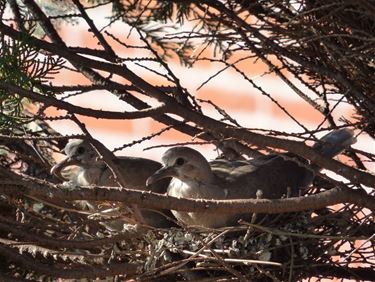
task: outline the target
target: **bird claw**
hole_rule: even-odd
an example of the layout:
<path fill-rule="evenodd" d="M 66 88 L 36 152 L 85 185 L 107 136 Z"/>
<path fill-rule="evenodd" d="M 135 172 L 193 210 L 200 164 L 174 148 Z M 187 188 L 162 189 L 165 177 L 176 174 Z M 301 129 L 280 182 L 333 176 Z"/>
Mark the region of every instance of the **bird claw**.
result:
<path fill-rule="evenodd" d="M 61 188 L 62 188 L 66 190 L 71 191 L 75 190 L 79 187 L 71 180 L 70 181 L 66 181 L 62 183 Z"/>

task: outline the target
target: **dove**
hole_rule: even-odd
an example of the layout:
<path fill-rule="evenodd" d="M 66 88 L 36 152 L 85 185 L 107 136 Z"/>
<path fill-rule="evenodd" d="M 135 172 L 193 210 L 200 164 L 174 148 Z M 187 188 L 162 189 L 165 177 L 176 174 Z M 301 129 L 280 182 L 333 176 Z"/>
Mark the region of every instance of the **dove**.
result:
<path fill-rule="evenodd" d="M 101 161 L 96 151 L 92 145 L 86 140 L 72 140 L 64 147 L 64 152 L 67 157 L 52 167 L 51 173 L 61 177 L 62 170 L 66 167 L 74 165 L 79 167 L 78 171 L 72 177 L 69 182 L 70 186 L 108 186 L 115 187 L 120 185 L 115 180 L 111 171 L 102 159 Z M 118 167 L 122 176 L 126 183 L 126 188 L 138 190 L 145 190 L 163 194 L 167 192 L 167 188 L 169 183 L 168 179 L 162 182 L 149 186 L 145 185 L 147 178 L 163 166 L 159 162 L 144 158 L 120 156 L 113 160 L 114 164 Z M 154 211 L 145 209 L 141 209 L 141 214 L 146 224 L 155 227 L 162 228 L 166 228 L 174 225 L 173 220 L 169 220 L 168 217 L 172 216 L 169 211 Z M 88 203 L 92 210 L 95 209 L 93 204 Z"/>
<path fill-rule="evenodd" d="M 290 192 L 292 196 L 298 196 L 301 189 L 311 184 L 314 177 L 314 172 L 290 159 L 290 157 L 297 158 L 291 154 L 271 154 L 248 160 L 228 160 L 220 159 L 208 162 L 202 154 L 190 147 L 172 147 L 165 152 L 162 157 L 163 167 L 147 179 L 147 185 L 152 185 L 165 178 L 172 177 L 167 193 L 168 195 L 180 198 L 203 199 L 223 200 L 228 199 L 248 199 L 257 197 L 257 191 L 261 192 L 262 198 L 275 199 L 286 197 Z M 210 228 L 216 228 L 234 225 L 241 217 L 249 218 L 250 214 L 218 214 L 207 212 L 182 212 L 172 211 L 177 220 L 188 226 L 200 226 Z M 329 133 L 319 140 L 313 147 L 319 153 L 327 157 L 333 157 L 356 141 L 353 135 L 353 131 L 348 129 L 341 129 Z M 306 163 L 306 160 L 299 160 Z"/>

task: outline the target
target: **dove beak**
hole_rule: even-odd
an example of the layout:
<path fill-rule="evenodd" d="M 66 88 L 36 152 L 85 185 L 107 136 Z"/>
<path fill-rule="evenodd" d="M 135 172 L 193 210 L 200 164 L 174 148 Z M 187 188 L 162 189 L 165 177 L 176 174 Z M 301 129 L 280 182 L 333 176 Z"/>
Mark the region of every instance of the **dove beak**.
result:
<path fill-rule="evenodd" d="M 172 166 L 165 166 L 163 167 L 155 172 L 155 173 L 148 178 L 146 182 L 146 186 L 148 186 L 164 178 L 177 176 L 176 175 L 176 171 L 174 167 Z"/>
<path fill-rule="evenodd" d="M 53 166 L 50 171 L 51 174 L 54 175 L 59 176 L 57 177 L 63 178 L 61 174 L 61 172 L 65 167 L 73 165 L 77 165 L 80 163 L 77 160 L 69 157 L 66 158 Z"/>

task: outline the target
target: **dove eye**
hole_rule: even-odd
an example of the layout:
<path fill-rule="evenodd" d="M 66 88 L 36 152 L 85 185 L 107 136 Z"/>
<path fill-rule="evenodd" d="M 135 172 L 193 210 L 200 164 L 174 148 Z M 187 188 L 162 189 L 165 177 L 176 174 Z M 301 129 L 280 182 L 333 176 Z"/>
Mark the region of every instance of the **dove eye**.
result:
<path fill-rule="evenodd" d="M 182 158 L 177 158 L 175 164 L 178 166 L 182 166 L 185 162 L 186 161 Z"/>
<path fill-rule="evenodd" d="M 77 153 L 80 155 L 84 153 L 85 152 L 85 148 L 83 147 L 78 147 L 77 149 Z"/>

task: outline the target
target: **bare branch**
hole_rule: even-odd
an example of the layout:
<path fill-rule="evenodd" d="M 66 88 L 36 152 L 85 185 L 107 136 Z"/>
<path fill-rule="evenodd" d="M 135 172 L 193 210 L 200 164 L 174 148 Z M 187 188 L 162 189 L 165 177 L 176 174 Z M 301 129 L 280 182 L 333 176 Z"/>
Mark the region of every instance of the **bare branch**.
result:
<path fill-rule="evenodd" d="M 82 5 L 79 0 L 73 0 L 73 3 L 76 5 L 82 16 L 90 27 L 91 32 L 93 32 L 96 37 L 99 41 L 100 43 L 106 51 L 112 58 L 112 60 L 115 60 L 117 56 L 111 47 L 107 42 L 104 37 L 99 31 L 96 27 L 93 21 L 91 20 L 86 12 L 86 11 Z"/>
<path fill-rule="evenodd" d="M 1 173 L 9 176 L 11 180 L 4 180 L 0 182 L 0 190 L 4 193 L 10 195 L 29 195 L 37 197 L 47 195 L 61 199 L 70 200 L 92 200 L 96 201 L 101 200 L 118 201 L 130 204 L 135 204 L 141 207 L 146 207 L 158 209 L 167 209 L 183 211 L 231 213 L 242 213 L 246 212 L 265 213 L 276 213 L 304 211 L 314 209 L 320 209 L 332 205 L 342 203 L 349 203 L 375 210 L 375 196 L 372 196 L 361 190 L 354 190 L 346 188 L 336 188 L 316 194 L 303 197 L 280 199 L 213 200 L 204 200 L 182 199 L 150 192 L 148 191 L 137 191 L 128 189 L 111 187 L 80 187 L 80 189 L 75 191 L 70 191 L 48 183 L 37 180 L 12 176 L 2 170 Z"/>
<path fill-rule="evenodd" d="M 52 106 L 61 109 L 65 110 L 69 113 L 74 114 L 78 114 L 97 118 L 114 119 L 136 119 L 155 116 L 160 115 L 166 112 L 167 108 L 164 104 L 160 106 L 154 108 L 150 108 L 133 112 L 118 112 L 99 110 L 77 106 L 50 96 L 39 94 L 30 90 L 27 90 L 12 84 L 6 82 L 0 81 L 0 87 L 7 90 L 12 93 L 43 103 L 47 106 Z"/>

